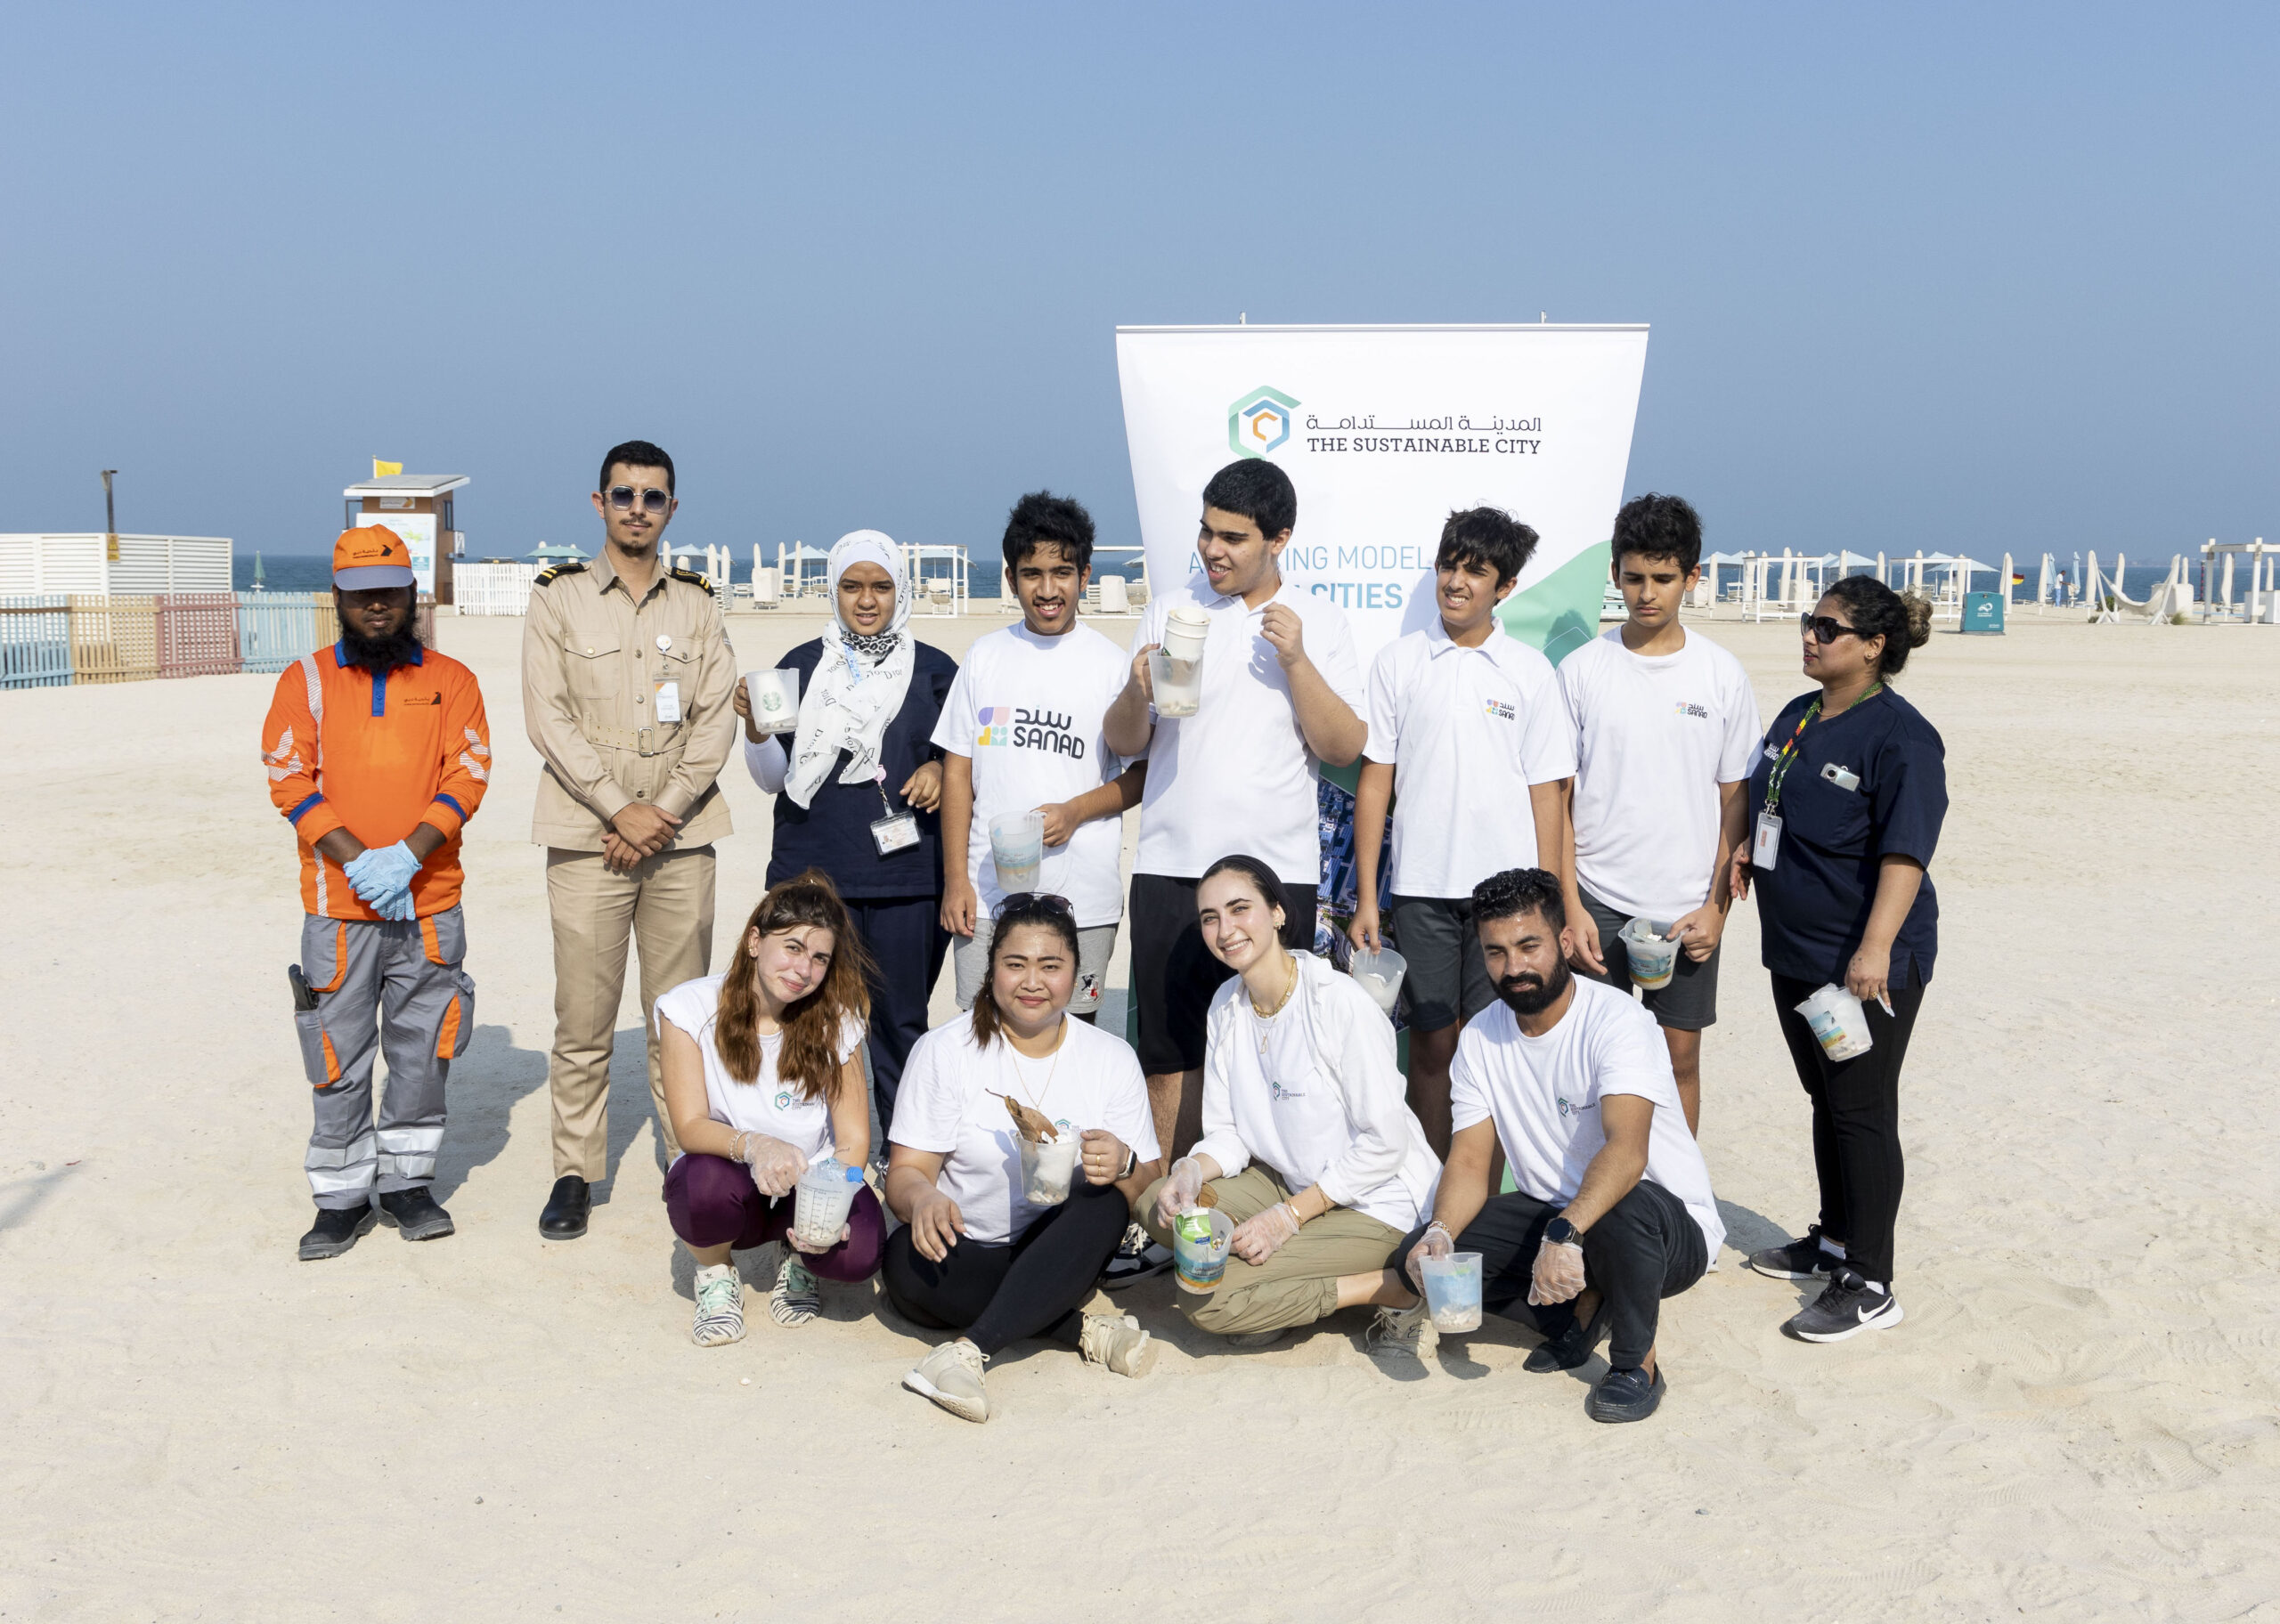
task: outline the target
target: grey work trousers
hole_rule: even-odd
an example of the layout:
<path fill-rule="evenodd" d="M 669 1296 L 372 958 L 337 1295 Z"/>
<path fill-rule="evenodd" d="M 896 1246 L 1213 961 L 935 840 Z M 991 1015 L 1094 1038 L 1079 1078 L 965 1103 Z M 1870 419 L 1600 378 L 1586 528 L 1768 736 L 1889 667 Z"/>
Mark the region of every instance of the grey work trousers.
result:
<path fill-rule="evenodd" d="M 306 1076 L 314 1087 L 314 1124 L 304 1165 L 317 1206 L 349 1210 L 367 1204 L 371 1196 L 430 1185 L 444 1132 L 446 1081 L 451 1060 L 464 1052 L 474 1028 L 474 983 L 460 967 L 465 952 L 464 914 L 458 905 L 409 922 L 305 917 L 301 946 L 301 972 L 317 995 L 317 1008 L 295 1014 Z M 376 1060 L 384 1052 L 388 1069 L 375 1125 L 373 1076 Z"/>

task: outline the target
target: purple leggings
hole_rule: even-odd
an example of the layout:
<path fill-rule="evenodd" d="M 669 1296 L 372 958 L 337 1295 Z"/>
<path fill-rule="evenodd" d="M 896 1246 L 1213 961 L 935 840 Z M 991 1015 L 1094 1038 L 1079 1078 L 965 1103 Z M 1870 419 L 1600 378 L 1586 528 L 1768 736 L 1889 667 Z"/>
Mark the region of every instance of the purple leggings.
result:
<path fill-rule="evenodd" d="M 795 1203 L 790 1196 L 772 1202 L 760 1193 L 744 1165 L 705 1153 L 688 1153 L 672 1165 L 666 1176 L 664 1189 L 670 1220 L 676 1235 L 693 1247 L 714 1246 L 726 1242 L 739 1249 L 752 1249 L 786 1235 L 792 1223 Z M 821 1254 L 799 1254 L 805 1267 L 821 1278 L 849 1283 L 867 1279 L 879 1267 L 884 1229 L 881 1206 L 867 1185 L 858 1191 L 849 1214 L 850 1239 Z"/>

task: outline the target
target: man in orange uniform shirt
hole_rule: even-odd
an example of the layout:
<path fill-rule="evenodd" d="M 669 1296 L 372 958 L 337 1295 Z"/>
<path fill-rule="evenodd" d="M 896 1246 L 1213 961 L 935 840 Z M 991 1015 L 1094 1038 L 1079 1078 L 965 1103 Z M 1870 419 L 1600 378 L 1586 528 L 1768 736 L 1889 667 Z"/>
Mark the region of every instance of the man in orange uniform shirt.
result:
<path fill-rule="evenodd" d="M 297 1253 L 304 1261 L 339 1256 L 377 1222 L 372 1199 L 410 1241 L 449 1236 L 454 1226 L 429 1192 L 444 1133 L 447 1068 L 472 1035 L 474 985 L 465 972 L 460 831 L 484 795 L 492 758 L 478 683 L 467 667 L 420 645 L 412 626 L 416 582 L 403 542 L 391 531 L 374 525 L 345 531 L 335 544 L 333 569 L 341 642 L 303 658 L 281 673 L 262 734 L 272 800 L 298 835 L 305 919 L 300 962 L 291 971 L 300 1046 L 315 1099 L 315 1123 L 305 1164 L 319 1214 Z M 377 1050 L 385 1049 L 388 1075 L 375 1132 L 372 1076 Z"/>

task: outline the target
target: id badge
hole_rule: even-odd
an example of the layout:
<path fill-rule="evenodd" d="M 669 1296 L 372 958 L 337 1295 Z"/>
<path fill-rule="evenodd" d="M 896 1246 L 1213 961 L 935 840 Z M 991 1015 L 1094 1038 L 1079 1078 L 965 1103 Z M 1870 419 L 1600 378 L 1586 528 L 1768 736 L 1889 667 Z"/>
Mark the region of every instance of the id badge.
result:
<path fill-rule="evenodd" d="M 1762 811 L 1757 817 L 1751 861 L 1754 867 L 1768 871 L 1775 870 L 1783 821 L 1778 814 Z"/>
<path fill-rule="evenodd" d="M 654 716 L 658 724 L 674 724 L 683 719 L 678 680 L 659 683 L 656 688 Z"/>
<path fill-rule="evenodd" d="M 888 857 L 919 844 L 920 836 L 915 816 L 907 812 L 882 817 L 870 823 L 869 828 L 881 857 Z"/>

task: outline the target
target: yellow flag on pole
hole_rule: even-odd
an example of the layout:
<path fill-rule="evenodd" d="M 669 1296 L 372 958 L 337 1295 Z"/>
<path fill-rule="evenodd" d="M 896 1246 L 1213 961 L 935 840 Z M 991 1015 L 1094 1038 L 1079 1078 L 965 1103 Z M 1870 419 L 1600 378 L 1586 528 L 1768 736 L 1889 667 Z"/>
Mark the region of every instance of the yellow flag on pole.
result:
<path fill-rule="evenodd" d="M 401 475 L 403 470 L 403 464 L 396 461 L 385 461 L 375 458 L 372 464 L 373 471 L 372 477 L 376 479 Z"/>

